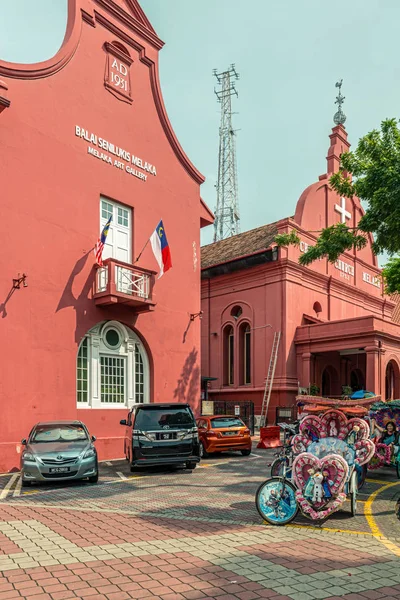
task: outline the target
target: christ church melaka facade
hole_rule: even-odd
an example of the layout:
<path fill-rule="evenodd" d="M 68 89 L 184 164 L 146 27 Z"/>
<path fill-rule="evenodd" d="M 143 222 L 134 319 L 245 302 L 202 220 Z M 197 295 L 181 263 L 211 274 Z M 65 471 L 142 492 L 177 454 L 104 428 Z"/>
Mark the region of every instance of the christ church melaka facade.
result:
<path fill-rule="evenodd" d="M 81 419 L 96 438 L 100 459 L 123 457 L 123 429 L 119 423 L 134 402 L 189 401 L 197 412 L 200 395 L 200 320 L 189 317 L 200 311 L 200 228 L 213 222 L 213 215 L 199 197 L 203 178 L 185 155 L 174 134 L 165 110 L 159 84 L 158 53 L 163 45 L 136 0 L 69 0 L 65 39 L 58 53 L 45 63 L 24 65 L 0 62 L 0 104 L 2 195 L 2 250 L 0 258 L 1 364 L 0 393 L 0 472 L 18 467 L 22 440 L 37 421 Z M 157 279 L 158 266 L 149 243 L 137 262 L 138 255 L 162 218 L 174 265 L 161 279 Z M 96 266 L 93 248 L 108 218 L 113 217 L 103 254 L 104 266 Z"/>
<path fill-rule="evenodd" d="M 371 247 L 372 237 L 364 249 L 344 253 L 334 265 L 323 258 L 304 268 L 298 261 L 300 254 L 314 244 L 321 229 L 339 222 L 355 227 L 364 212 L 359 200 L 341 198 L 329 186 L 329 177 L 339 169 L 340 154 L 349 149 L 346 131 L 342 125 L 336 125 L 331 132 L 326 172 L 303 192 L 297 204 L 294 216 L 238 235 L 202 248 L 202 376 L 209 379 L 208 400 L 254 401 L 256 415 L 260 413 L 275 332 L 281 332 L 274 380 L 268 414 L 268 423 L 272 425 L 280 414 L 289 414 L 283 407 L 293 408 L 299 388 L 313 388 L 321 394 L 334 397 L 342 394 L 344 386 L 357 390 L 366 389 L 387 398 L 400 398 L 400 337 L 399 314 L 394 301 L 383 294 L 380 269 Z M 296 231 L 301 241 L 299 247 L 278 248 L 274 242 L 276 234 Z"/>

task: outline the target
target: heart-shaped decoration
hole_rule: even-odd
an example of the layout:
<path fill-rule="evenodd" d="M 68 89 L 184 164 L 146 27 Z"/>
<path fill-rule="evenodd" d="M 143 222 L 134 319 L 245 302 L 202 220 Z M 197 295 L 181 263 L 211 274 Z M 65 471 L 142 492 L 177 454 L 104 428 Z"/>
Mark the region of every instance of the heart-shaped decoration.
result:
<path fill-rule="evenodd" d="M 296 455 L 307 451 L 307 447 L 312 443 L 310 439 L 306 436 L 301 433 L 294 435 L 291 441 L 291 445 L 294 453 Z"/>
<path fill-rule="evenodd" d="M 320 417 L 321 425 L 321 437 L 336 437 L 343 440 L 346 436 L 348 431 L 347 428 L 347 419 L 343 412 L 333 409 L 326 412 Z"/>
<path fill-rule="evenodd" d="M 355 446 L 356 454 L 356 462 L 360 465 L 366 464 L 371 460 L 375 453 L 375 444 L 371 440 L 367 439 L 361 439 L 360 441 L 356 442 Z"/>
<path fill-rule="evenodd" d="M 296 492 L 296 498 L 303 514 L 310 517 L 314 521 L 318 520 L 322 520 L 326 518 L 331 514 L 340 508 L 341 504 L 346 500 L 346 494 L 342 492 L 338 495 L 336 499 L 330 502 L 329 506 L 324 507 L 324 509 L 320 510 L 315 510 L 305 498 L 298 489 Z"/>
<path fill-rule="evenodd" d="M 310 477 L 309 471 L 312 469 L 314 472 L 318 470 L 322 473 L 326 471 L 328 475 L 327 476 L 330 482 L 330 489 L 332 497 L 336 497 L 343 489 L 348 476 L 349 468 L 347 462 L 340 456 L 336 454 L 328 455 L 320 459 L 309 453 L 305 452 L 298 456 L 294 459 L 292 468 L 293 478 L 299 490 L 303 492 L 306 485 Z"/>
<path fill-rule="evenodd" d="M 386 464 L 390 464 L 391 458 L 391 448 L 387 445 L 380 443 L 374 444 L 374 452 L 373 456 L 368 465 L 368 470 L 374 470 L 380 468 Z"/>
<path fill-rule="evenodd" d="M 308 415 L 301 420 L 299 431 L 311 441 L 315 441 L 321 437 L 321 427 L 322 425 L 321 420 L 319 417 L 312 415 Z"/>
<path fill-rule="evenodd" d="M 368 439 L 370 434 L 370 428 L 368 424 L 365 420 L 356 417 L 351 419 L 347 423 L 347 435 L 352 431 L 354 426 L 357 426 L 359 429 L 357 433 L 357 440 L 359 441 L 364 439 Z"/>

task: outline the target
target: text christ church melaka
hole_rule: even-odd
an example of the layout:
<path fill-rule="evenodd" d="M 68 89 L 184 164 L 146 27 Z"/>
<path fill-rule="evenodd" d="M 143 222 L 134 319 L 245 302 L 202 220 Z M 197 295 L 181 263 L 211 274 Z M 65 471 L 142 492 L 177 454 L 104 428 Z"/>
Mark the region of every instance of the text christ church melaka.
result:
<path fill-rule="evenodd" d="M 399 316 L 392 299 L 384 295 L 377 258 L 372 251 L 370 236 L 366 248 L 344 253 L 334 265 L 322 258 L 305 268 L 298 263 L 299 255 L 314 244 L 321 229 L 339 222 L 355 227 L 363 213 L 359 198 L 343 199 L 329 187 L 329 177 L 339 169 L 340 155 L 350 147 L 344 125 L 340 123 L 332 129 L 327 159 L 327 171 L 303 192 L 297 203 L 295 215 L 212 244 L 202 247 L 202 377 L 210 378 L 208 396 L 209 400 L 254 401 L 256 416 L 260 413 L 275 332 L 281 332 L 276 368 L 268 414 L 268 423 L 274 423 L 279 413 L 293 406 L 300 387 L 318 389 L 322 395 L 341 396 L 344 386 L 372 391 L 384 398 L 398 398 L 400 394 L 400 335 Z M 295 230 L 301 241 L 299 247 L 294 246 L 278 248 L 274 242 L 275 235 Z"/>

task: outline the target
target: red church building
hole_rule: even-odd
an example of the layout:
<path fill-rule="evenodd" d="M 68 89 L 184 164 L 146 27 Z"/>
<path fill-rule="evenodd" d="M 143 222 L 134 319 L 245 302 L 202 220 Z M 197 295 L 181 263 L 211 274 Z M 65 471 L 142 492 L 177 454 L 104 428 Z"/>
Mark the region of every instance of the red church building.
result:
<path fill-rule="evenodd" d="M 100 458 L 115 458 L 123 455 L 122 431 L 119 422 L 134 402 L 189 401 L 197 411 L 200 394 L 200 320 L 193 317 L 200 312 L 200 228 L 213 222 L 213 215 L 199 197 L 203 177 L 190 162 L 175 137 L 164 106 L 159 83 L 158 54 L 163 45 L 136 0 L 69 0 L 68 22 L 64 42 L 56 55 L 45 63 L 24 65 L 0 62 L 0 116 L 2 147 L 2 251 L 0 255 L 1 370 L 0 387 L 0 472 L 19 466 L 20 441 L 37 421 L 61 419 L 81 419 L 97 437 Z M 161 218 L 168 238 L 174 267 L 158 280 L 158 266 L 149 244 L 136 260 Z M 103 256 L 104 266 L 96 266 L 93 248 L 109 216 L 113 218 Z"/>
<path fill-rule="evenodd" d="M 332 129 L 326 172 L 303 192 L 297 203 L 294 216 L 246 232 L 202 248 L 202 376 L 211 379 L 208 400 L 254 401 L 256 415 L 260 413 L 274 337 L 276 333 L 281 333 L 268 415 L 268 424 L 275 423 L 278 407 L 292 407 L 299 388 L 312 388 L 324 396 L 341 396 L 344 386 L 354 389 L 366 389 L 387 398 L 400 398 L 400 328 L 394 302 L 383 293 L 380 270 L 371 246 L 372 237 L 364 249 L 345 253 L 333 265 L 323 258 L 304 268 L 298 261 L 300 254 L 316 241 L 319 230 L 339 222 L 355 227 L 364 212 L 359 200 L 341 198 L 329 187 L 329 177 L 339 169 L 340 154 L 349 148 L 346 131 L 341 124 Z M 299 247 L 278 248 L 274 242 L 276 234 L 295 230 L 302 241 Z"/>

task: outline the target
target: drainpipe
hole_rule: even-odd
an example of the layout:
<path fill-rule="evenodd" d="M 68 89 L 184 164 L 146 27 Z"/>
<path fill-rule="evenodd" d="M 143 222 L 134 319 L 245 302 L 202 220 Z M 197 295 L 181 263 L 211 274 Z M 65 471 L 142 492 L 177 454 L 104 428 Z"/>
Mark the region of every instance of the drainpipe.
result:
<path fill-rule="evenodd" d="M 208 280 L 208 368 L 209 376 L 211 376 L 210 368 L 211 360 L 211 354 L 210 356 L 211 348 L 211 342 L 210 344 L 211 336 L 211 329 L 210 324 L 211 318 L 211 314 L 210 307 L 211 309 L 210 292 L 210 277 Z"/>
<path fill-rule="evenodd" d="M 328 285 L 328 321 L 332 320 L 331 319 L 331 286 L 332 276 L 329 276 Z"/>

